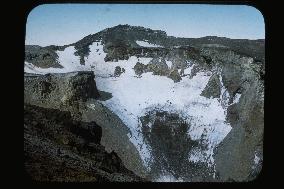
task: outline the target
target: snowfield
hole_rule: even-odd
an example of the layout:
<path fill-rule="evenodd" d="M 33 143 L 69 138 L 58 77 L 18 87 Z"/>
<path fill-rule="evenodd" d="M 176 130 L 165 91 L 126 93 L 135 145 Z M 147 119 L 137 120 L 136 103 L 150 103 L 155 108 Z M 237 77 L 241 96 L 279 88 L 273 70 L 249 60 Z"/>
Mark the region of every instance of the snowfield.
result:
<path fill-rule="evenodd" d="M 112 93 L 113 98 L 100 102 L 119 116 L 122 121 L 130 128 L 131 132 L 129 136 L 130 141 L 136 146 L 146 167 L 151 159 L 150 149 L 148 148 L 143 140 L 139 121 L 139 117 L 144 116 L 146 112 L 154 109 L 177 113 L 192 124 L 187 134 L 194 140 L 200 139 L 203 133 L 205 141 L 207 141 L 208 148 L 204 151 L 194 148 L 188 156 L 189 161 L 198 162 L 205 162 L 210 166 L 214 166 L 213 151 L 216 146 L 221 142 L 230 131 L 231 127 L 226 121 L 226 115 L 228 103 L 227 97 L 228 95 L 224 87 L 222 87 L 222 93 L 219 99 L 215 98 L 207 98 L 200 95 L 212 74 L 211 72 L 200 72 L 190 79 L 189 76 L 182 77 L 181 81 L 176 83 L 172 80 L 164 76 L 153 75 L 152 73 L 145 73 L 138 77 L 135 73 L 133 68 L 138 61 L 144 64 L 148 64 L 152 58 L 138 58 L 134 56 L 130 57 L 129 60 L 120 60 L 117 62 L 105 62 L 103 58 L 107 55 L 103 51 L 103 47 L 100 42 L 94 42 L 90 47 L 90 55 L 85 58 L 85 65 L 80 65 L 79 57 L 74 55 L 75 47 L 69 47 L 62 51 L 57 51 L 60 63 L 64 68 L 50 68 L 46 69 L 38 68 L 29 63 L 25 62 L 25 71 L 31 73 L 50 73 L 68 72 L 78 70 L 93 70 L 95 74 L 97 89 Z M 123 73 L 118 77 L 113 77 L 114 70 L 117 65 L 125 69 L 125 73 Z M 149 47 L 159 47 L 143 41 L 136 41 L 139 45 Z M 160 181 L 172 181 L 172 177 L 168 176 L 161 176 Z M 193 65 L 192 65 L 183 72 L 190 75 Z M 234 100 L 234 104 L 240 99 L 239 93 Z M 167 65 L 171 66 L 173 62 L 167 61 Z"/>

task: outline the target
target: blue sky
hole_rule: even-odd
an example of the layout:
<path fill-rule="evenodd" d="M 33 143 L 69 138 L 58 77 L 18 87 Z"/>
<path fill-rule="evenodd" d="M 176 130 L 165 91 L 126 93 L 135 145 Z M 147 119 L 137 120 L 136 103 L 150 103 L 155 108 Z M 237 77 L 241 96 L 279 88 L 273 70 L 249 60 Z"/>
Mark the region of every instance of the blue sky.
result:
<path fill-rule="evenodd" d="M 144 27 L 166 31 L 168 35 L 179 37 L 201 37 L 210 35 L 242 39 L 261 39 L 265 38 L 265 29 L 263 16 L 258 10 L 253 7 L 242 5 L 215 5 L 181 4 L 177 5 L 173 4 L 84 4 L 48 4 L 36 7 L 31 11 L 27 19 L 26 30 L 26 44 L 46 46 L 51 44 L 58 45 L 63 45 L 75 42 L 90 34 L 95 33 L 109 27 L 115 26 L 119 24 L 126 24 Z"/>

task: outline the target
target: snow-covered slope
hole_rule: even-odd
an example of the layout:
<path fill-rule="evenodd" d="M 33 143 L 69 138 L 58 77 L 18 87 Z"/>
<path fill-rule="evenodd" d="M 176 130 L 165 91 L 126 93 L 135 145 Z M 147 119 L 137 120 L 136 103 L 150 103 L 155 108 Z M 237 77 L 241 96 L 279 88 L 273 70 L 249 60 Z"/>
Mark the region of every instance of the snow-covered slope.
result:
<path fill-rule="evenodd" d="M 139 117 L 144 116 L 147 111 L 154 110 L 164 110 L 169 112 L 178 113 L 186 120 L 190 122 L 191 126 L 188 134 L 193 140 L 197 140 L 201 138 L 202 134 L 208 144 L 208 148 L 204 150 L 194 148 L 188 156 L 188 160 L 194 162 L 205 162 L 210 166 L 214 166 L 213 152 L 214 148 L 218 145 L 231 130 L 231 126 L 226 121 L 226 110 L 227 106 L 223 104 L 222 96 L 226 96 L 224 89 L 219 99 L 215 98 L 209 99 L 200 95 L 212 74 L 211 72 L 199 72 L 192 79 L 187 76 L 183 77 L 181 81 L 176 83 L 169 78 L 164 76 L 154 75 L 151 72 L 145 73 L 138 77 L 135 73 L 133 68 L 138 61 L 144 64 L 148 64 L 152 58 L 139 58 L 132 56 L 127 60 L 120 60 L 116 62 L 104 62 L 106 54 L 103 50 L 103 45 L 99 42 L 94 42 L 90 47 L 89 57 L 85 57 L 85 65 L 80 65 L 79 57 L 74 55 L 75 50 L 73 46 L 67 48 L 63 51 L 56 51 L 59 57 L 58 61 L 65 68 L 52 68 L 44 69 L 36 67 L 29 63 L 25 62 L 25 71 L 31 73 L 37 73 L 42 74 L 52 72 L 52 73 L 67 72 L 78 70 L 93 70 L 96 77 L 96 85 L 99 90 L 112 93 L 113 97 L 108 100 L 101 102 L 107 107 L 118 115 L 125 124 L 130 128 L 132 135 L 129 135 L 130 140 L 137 148 L 143 160 L 146 167 L 151 159 L 150 149 L 145 143 L 141 134 L 141 125 L 139 121 Z M 116 66 L 126 69 L 119 77 L 112 77 Z M 193 66 L 193 65 L 184 70 L 184 74 L 190 74 Z M 161 176 L 160 180 L 169 180 L 170 176 Z M 167 65 L 171 66 L 173 62 L 167 61 Z M 145 46 L 145 43 L 137 43 Z M 237 96 L 235 102 L 238 100 L 239 96 Z"/>

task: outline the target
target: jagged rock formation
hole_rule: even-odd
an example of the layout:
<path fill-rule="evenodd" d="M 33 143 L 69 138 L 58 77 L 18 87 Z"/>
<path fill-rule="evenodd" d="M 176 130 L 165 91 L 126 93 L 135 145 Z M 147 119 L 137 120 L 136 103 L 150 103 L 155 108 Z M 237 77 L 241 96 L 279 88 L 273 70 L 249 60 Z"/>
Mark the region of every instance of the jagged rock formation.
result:
<path fill-rule="evenodd" d="M 49 74 L 43 75 L 27 74 L 24 78 L 25 82 L 24 97 L 24 101 L 31 104 L 49 108 L 54 108 L 59 109 L 63 108 L 71 112 L 73 116 L 80 116 L 79 108 L 80 104 L 84 103 L 90 98 L 98 98 L 99 94 L 98 90 L 97 90 L 93 72 L 74 72 L 72 73 Z"/>
<path fill-rule="evenodd" d="M 25 50 L 25 60 L 32 63 L 36 66 L 44 68 L 52 67 L 57 68 L 62 68 L 62 67 L 58 62 L 57 60 L 58 56 L 52 49 L 45 48 L 35 45 L 26 45 Z"/>
<path fill-rule="evenodd" d="M 205 88 L 202 92 L 201 95 L 206 97 L 208 98 L 212 97 L 215 98 L 219 98 L 221 94 L 221 83 L 218 75 L 216 73 L 212 75 L 209 80 L 208 83 Z"/>
<path fill-rule="evenodd" d="M 221 143 L 215 152 L 216 166 L 216 170 L 221 181 L 237 181 L 250 180 L 255 179 L 257 175 L 254 171 L 253 167 L 258 167 L 258 171 L 260 171 L 262 156 L 263 151 L 262 146 L 264 127 L 264 83 L 263 79 L 264 69 L 264 64 L 257 62 L 253 58 L 245 56 L 241 56 L 229 50 L 226 51 L 213 49 L 207 49 L 203 51 L 210 59 L 211 65 L 220 71 L 212 75 L 206 87 L 201 95 L 208 97 L 219 97 L 221 86 L 219 78 L 221 78 L 228 95 L 223 98 L 227 99 L 227 121 L 231 124 L 232 129 L 225 139 Z M 256 164 L 255 159 L 256 157 L 260 159 Z M 237 102 L 233 101 L 239 98 Z"/>
<path fill-rule="evenodd" d="M 95 182 L 110 181 L 122 182 L 145 181 L 127 169 L 126 169 L 121 160 L 115 152 L 108 153 L 100 143 L 102 133 L 102 129 L 94 122 L 79 122 L 72 119 L 70 112 L 66 112 L 55 109 L 49 109 L 25 104 L 24 109 L 24 144 L 25 170 L 28 177 L 34 181 L 86 182 L 87 181 Z"/>
<path fill-rule="evenodd" d="M 175 82 L 177 82 L 181 80 L 182 78 L 181 79 L 179 72 L 178 74 L 178 70 L 175 70 L 171 71 L 168 77 L 170 78 Z"/>
<path fill-rule="evenodd" d="M 263 81 L 257 72 L 253 71 L 254 69 L 258 69 L 248 63 L 240 65 L 240 70 L 233 68 L 238 71 L 234 72 L 230 71 L 229 77 L 225 77 L 228 91 L 230 95 L 230 101 L 239 94 L 241 95 L 238 103 L 232 104 L 228 107 L 227 120 L 232 124 L 232 130 L 220 145 L 216 152 L 216 168 L 224 180 L 228 180 L 231 179 L 236 181 L 249 180 L 256 178 L 257 174 L 251 172 L 252 168 L 261 166 L 263 157 L 263 143 L 264 121 L 264 85 Z M 233 167 L 231 169 L 224 170 L 225 166 Z M 254 162 L 256 157 L 260 159 L 260 161 Z M 235 77 L 242 78 L 239 80 Z"/>
<path fill-rule="evenodd" d="M 56 74 L 36 75 L 32 75 L 30 74 L 25 76 L 25 101 L 27 102 L 31 101 L 35 102 L 37 101 L 41 102 L 45 101 L 46 105 L 48 101 L 56 104 L 52 104 L 53 108 L 58 108 L 63 105 L 69 103 L 69 104 L 79 100 L 86 102 L 85 101 L 90 98 L 98 98 L 99 94 L 98 90 L 97 90 L 93 72 L 89 72 L 80 72 Z M 62 97 L 60 101 L 55 101 L 61 98 Z"/>
<path fill-rule="evenodd" d="M 62 46 L 53 46 L 41 47 L 33 45 L 26 45 L 26 61 L 34 63 L 39 67 L 46 68 L 49 61 L 40 60 L 31 58 L 31 57 L 42 57 L 42 54 L 46 54 L 47 50 L 51 55 L 55 54 L 52 59 L 52 64 L 56 65 L 56 55 L 55 51 L 61 51 L 70 46 L 74 46 L 76 50 L 75 55 L 80 57 L 80 63 L 83 64 L 85 63 L 84 57 L 88 56 L 90 52 L 89 46 L 94 42 L 101 41 L 104 46 L 104 50 L 107 54 L 105 61 L 114 61 L 127 59 L 131 56 L 144 57 L 163 57 L 168 60 L 173 60 L 180 59 L 177 61 L 183 61 L 188 59 L 195 60 L 201 64 L 209 61 L 204 54 L 203 56 L 203 49 L 217 49 L 218 53 L 222 51 L 228 52 L 230 50 L 243 56 L 250 56 L 257 62 L 264 62 L 264 40 L 231 39 L 222 37 L 211 36 L 199 38 L 178 38 L 171 36 L 167 36 L 164 31 L 156 30 L 152 30 L 148 28 L 139 27 L 127 25 L 119 25 L 115 27 L 108 28 L 97 33 L 86 36 L 83 39 L 71 44 Z M 136 41 L 147 41 L 162 46 L 159 48 L 154 48 L 144 47 L 137 44 Z M 30 50 L 32 49 L 38 49 L 36 50 Z"/>
<path fill-rule="evenodd" d="M 46 75 L 25 74 L 24 78 L 25 82 L 24 99 L 25 103 L 49 109 L 57 109 L 70 112 L 74 120 L 86 122 L 95 122 L 101 126 L 102 132 L 101 144 L 105 147 L 107 152 L 115 151 L 122 160 L 124 165 L 129 169 L 135 171 L 135 173 L 141 176 L 146 177 L 145 171 L 138 153 L 132 143 L 127 139 L 128 129 L 118 117 L 100 103 L 95 100 L 98 99 L 105 93 L 97 90 L 93 72 L 74 72 L 72 73 L 46 74 Z M 91 109 L 89 103 L 93 104 Z"/>

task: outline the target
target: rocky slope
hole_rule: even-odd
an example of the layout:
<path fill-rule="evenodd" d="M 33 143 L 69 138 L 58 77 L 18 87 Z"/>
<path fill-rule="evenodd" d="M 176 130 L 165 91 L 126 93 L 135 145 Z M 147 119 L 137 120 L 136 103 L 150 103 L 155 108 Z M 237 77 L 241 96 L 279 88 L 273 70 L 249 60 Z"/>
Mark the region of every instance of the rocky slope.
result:
<path fill-rule="evenodd" d="M 28 177 L 34 181 L 87 182 L 85 181 L 100 182 L 134 182 L 132 181 L 140 182 L 145 181 L 124 167 L 122 161 L 114 151 L 110 153 L 106 152 L 104 147 L 100 143 L 102 133 L 102 129 L 94 122 L 79 122 L 72 119 L 70 112 L 61 111 L 57 109 L 49 109 L 25 104 L 24 109 L 24 138 L 25 170 Z"/>
<path fill-rule="evenodd" d="M 135 171 L 140 176 L 146 177 L 142 163 L 137 151 L 131 142 L 126 140 L 129 130 L 115 114 L 101 104 L 97 99 L 102 99 L 107 95 L 102 91 L 98 91 L 96 85 L 93 72 L 84 71 L 84 72 L 61 73 L 55 74 L 38 75 L 36 74 L 25 74 L 24 81 L 25 79 L 24 102 L 27 104 L 49 109 L 55 109 L 69 112 L 73 120 L 86 123 L 93 122 L 97 123 L 102 128 L 102 135 L 100 140 L 106 151 L 109 152 L 115 151 L 122 159 L 123 163 L 127 168 Z M 91 102 L 92 109 L 89 107 Z"/>
<path fill-rule="evenodd" d="M 156 181 L 246 181 L 254 179 L 260 173 L 263 157 L 264 107 L 264 79 L 265 71 L 264 40 L 231 39 L 212 36 L 194 39 L 190 38 L 179 38 L 168 36 L 162 31 L 127 25 L 119 25 L 88 36 L 79 41 L 69 45 L 41 47 L 35 46 L 26 46 L 25 72 L 32 74 L 47 74 L 42 76 L 26 76 L 25 101 L 35 105 L 50 108 L 58 108 L 70 111 L 75 119 L 87 122 L 94 121 L 102 127 L 102 143 L 107 149 L 116 151 L 125 166 L 138 175 Z M 74 71 L 90 71 L 83 77 L 78 79 Z M 92 85 L 96 85 L 96 89 L 78 85 L 82 80 Z M 75 99 L 77 95 L 86 97 L 80 100 Z M 52 85 L 44 83 L 41 78 L 52 83 Z M 98 98 L 95 100 L 87 100 L 87 97 Z M 46 73 L 60 73 L 51 75 Z M 47 95 L 41 98 L 42 93 Z M 178 152 L 174 149 L 183 149 Z M 95 76 L 90 75 L 94 72 Z"/>

